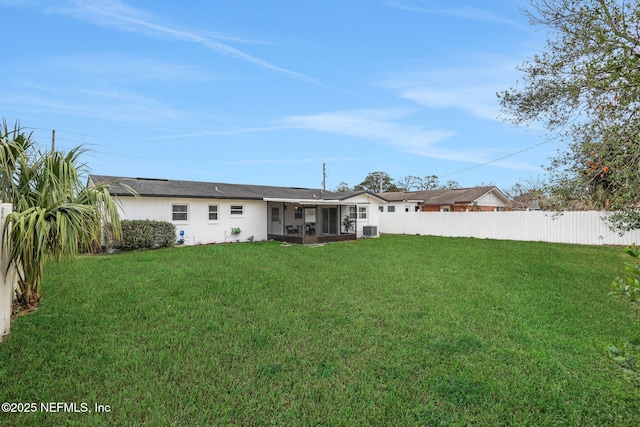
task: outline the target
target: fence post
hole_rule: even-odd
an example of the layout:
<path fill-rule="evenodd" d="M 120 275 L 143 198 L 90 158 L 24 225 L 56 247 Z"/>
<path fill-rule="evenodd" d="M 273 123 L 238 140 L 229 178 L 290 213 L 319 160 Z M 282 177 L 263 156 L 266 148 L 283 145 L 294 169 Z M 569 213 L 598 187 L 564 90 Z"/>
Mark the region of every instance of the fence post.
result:
<path fill-rule="evenodd" d="M 16 283 L 17 278 L 13 270 L 7 271 L 8 262 L 9 256 L 4 246 L 2 236 L 6 217 L 12 210 L 12 205 L 8 203 L 1 203 L 0 206 L 0 342 L 4 336 L 9 334 L 11 321 L 13 297 L 15 293 Z"/>

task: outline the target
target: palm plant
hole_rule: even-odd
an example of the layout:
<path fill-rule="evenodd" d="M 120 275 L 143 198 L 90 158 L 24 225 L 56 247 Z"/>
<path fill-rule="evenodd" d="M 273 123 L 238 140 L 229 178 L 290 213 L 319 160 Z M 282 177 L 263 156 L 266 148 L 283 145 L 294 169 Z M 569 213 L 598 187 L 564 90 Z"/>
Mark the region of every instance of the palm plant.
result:
<path fill-rule="evenodd" d="M 66 153 L 57 151 L 45 152 L 37 150 L 30 134 L 23 133 L 17 123 L 11 131 L 4 122 L 0 134 L 0 196 L 2 200 L 13 204 L 13 212 L 7 216 L 3 235 L 5 247 L 8 251 L 12 266 L 16 268 L 18 275 L 17 299 L 20 304 L 31 308 L 40 302 L 42 275 L 45 263 L 50 258 L 61 260 L 71 258 L 81 251 L 101 243 L 103 226 L 110 224 L 117 239 L 119 237 L 120 225 L 116 202 L 111 197 L 105 185 L 85 186 L 80 179 L 87 165 L 80 163 L 80 156 L 85 150 L 79 146 Z"/>

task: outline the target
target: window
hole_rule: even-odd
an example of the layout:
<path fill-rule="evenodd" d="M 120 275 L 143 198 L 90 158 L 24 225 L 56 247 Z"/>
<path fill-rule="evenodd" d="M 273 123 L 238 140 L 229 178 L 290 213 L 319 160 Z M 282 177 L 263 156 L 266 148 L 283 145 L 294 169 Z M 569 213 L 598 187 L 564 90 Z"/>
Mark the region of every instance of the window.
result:
<path fill-rule="evenodd" d="M 448 207 L 441 207 L 440 211 L 443 212 L 450 212 L 450 208 Z"/>
<path fill-rule="evenodd" d="M 302 219 L 303 215 L 302 208 L 299 206 L 295 206 L 294 209 L 294 219 Z"/>
<path fill-rule="evenodd" d="M 187 221 L 188 219 L 188 205 L 184 204 L 176 204 L 172 205 L 172 220 L 175 221 Z"/>
<path fill-rule="evenodd" d="M 367 217 L 367 208 L 365 207 L 358 207 L 358 219 L 366 219 Z"/>
<path fill-rule="evenodd" d="M 380 206 L 382 205 L 378 206 L 379 213 L 380 212 L 384 212 L 384 206 Z"/>
<path fill-rule="evenodd" d="M 271 220 L 272 222 L 276 222 L 280 221 L 280 209 L 277 207 L 272 207 L 271 212 Z"/>
<path fill-rule="evenodd" d="M 356 208 L 355 206 L 349 206 L 349 218 L 353 220 L 357 219 L 356 218 L 357 213 Z"/>
<path fill-rule="evenodd" d="M 387 206 L 387 212 L 395 212 L 395 206 L 389 205 L 391 206 Z"/>
<path fill-rule="evenodd" d="M 233 215 L 243 215 L 244 211 L 244 207 L 241 205 L 231 205 L 230 210 L 230 214 Z"/>
<path fill-rule="evenodd" d="M 209 205 L 209 220 L 212 221 L 217 221 L 218 219 L 218 206 L 216 205 Z"/>

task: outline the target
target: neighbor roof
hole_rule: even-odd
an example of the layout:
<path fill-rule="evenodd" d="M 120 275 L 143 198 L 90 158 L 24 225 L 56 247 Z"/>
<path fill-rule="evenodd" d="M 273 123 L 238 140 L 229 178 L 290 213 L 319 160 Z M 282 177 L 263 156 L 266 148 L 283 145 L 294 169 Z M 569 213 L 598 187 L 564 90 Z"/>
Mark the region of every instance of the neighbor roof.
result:
<path fill-rule="evenodd" d="M 363 194 L 369 194 L 384 201 L 383 197 L 364 191 L 334 192 L 318 189 L 237 184 L 146 178 L 132 178 L 101 175 L 89 175 L 89 182 L 95 184 L 108 184 L 110 193 L 117 196 L 132 196 L 131 190 L 136 194 L 142 197 L 167 197 L 190 198 L 258 200 L 271 199 L 304 200 L 345 200 Z"/>
<path fill-rule="evenodd" d="M 452 205 L 459 204 L 469 204 L 486 194 L 492 191 L 496 191 L 496 194 L 507 202 L 510 200 L 495 186 L 482 186 L 477 187 L 454 189 L 446 189 L 417 191 L 387 192 L 377 194 L 390 202 L 403 202 L 414 201 L 426 206 Z"/>
<path fill-rule="evenodd" d="M 423 190 L 419 191 L 412 191 L 390 192 L 377 193 L 377 195 L 382 197 L 391 202 L 422 202 L 442 193 L 444 190 Z"/>

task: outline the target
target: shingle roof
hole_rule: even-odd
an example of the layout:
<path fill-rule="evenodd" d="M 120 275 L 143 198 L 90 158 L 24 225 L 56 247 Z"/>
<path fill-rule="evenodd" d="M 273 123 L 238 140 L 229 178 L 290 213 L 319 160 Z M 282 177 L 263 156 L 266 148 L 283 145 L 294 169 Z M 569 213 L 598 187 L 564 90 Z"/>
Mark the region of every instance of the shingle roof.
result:
<path fill-rule="evenodd" d="M 422 201 L 427 200 L 443 192 L 443 190 L 423 190 L 421 191 L 411 191 L 393 192 L 389 192 L 377 193 L 377 195 L 381 196 L 390 202 L 416 201 Z"/>
<path fill-rule="evenodd" d="M 446 189 L 402 192 L 389 192 L 377 193 L 390 202 L 400 202 L 409 200 L 418 201 L 423 205 L 428 206 L 450 205 L 459 204 L 469 204 L 476 200 L 485 194 L 495 189 L 501 195 L 503 194 L 494 186 L 482 186 L 478 187 L 455 189 Z"/>
<path fill-rule="evenodd" d="M 457 189 L 452 189 L 432 197 L 424 202 L 424 205 L 444 205 L 465 204 L 469 204 L 496 187 L 488 186 L 484 186 L 480 187 Z"/>
<path fill-rule="evenodd" d="M 88 180 L 92 183 L 107 183 L 111 194 L 118 196 L 130 196 L 131 194 L 127 186 L 140 196 L 145 197 L 170 197 L 193 198 L 228 199 L 260 200 L 273 198 L 277 199 L 322 200 L 344 200 L 368 192 L 364 191 L 336 192 L 326 191 L 318 189 L 237 184 L 176 180 L 148 178 L 133 178 L 98 175 L 90 175 Z"/>

